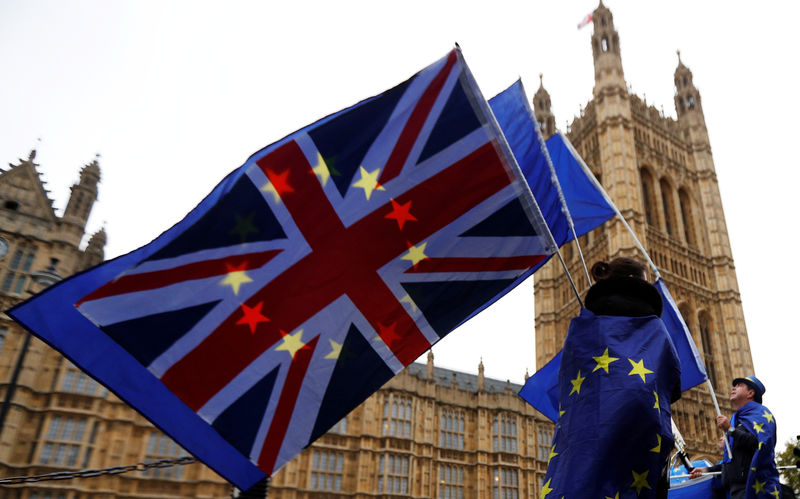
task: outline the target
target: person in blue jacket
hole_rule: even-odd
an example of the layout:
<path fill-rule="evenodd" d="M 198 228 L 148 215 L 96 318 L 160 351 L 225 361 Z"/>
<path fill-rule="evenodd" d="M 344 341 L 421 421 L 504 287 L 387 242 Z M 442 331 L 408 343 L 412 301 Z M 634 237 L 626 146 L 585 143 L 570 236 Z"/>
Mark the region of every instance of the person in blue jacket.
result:
<path fill-rule="evenodd" d="M 766 390 L 762 382 L 753 375 L 734 379 L 730 399 L 736 411 L 730 419 L 720 414 L 716 419 L 717 425 L 725 434 L 732 456 L 725 451 L 722 463 L 709 467 L 700 467 L 691 472 L 691 478 L 696 478 L 709 471 L 721 471 L 722 488 L 730 492 L 731 499 L 750 499 L 761 498 L 780 499 L 781 495 L 778 471 L 775 464 L 774 450 L 776 442 L 776 422 L 774 416 L 762 403 L 762 397 Z"/>

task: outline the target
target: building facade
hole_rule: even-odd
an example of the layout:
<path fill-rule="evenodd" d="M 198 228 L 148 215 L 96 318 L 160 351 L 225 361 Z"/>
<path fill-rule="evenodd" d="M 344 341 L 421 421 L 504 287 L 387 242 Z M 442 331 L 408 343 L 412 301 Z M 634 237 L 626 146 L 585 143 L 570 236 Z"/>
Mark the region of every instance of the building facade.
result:
<path fill-rule="evenodd" d="M 50 283 L 103 261 L 106 236 L 103 229 L 93 234 L 82 249 L 86 223 L 97 196 L 100 171 L 97 159 L 83 167 L 62 216 L 57 216 L 39 175 L 34 150 L 27 158 L 0 170 L 0 398 L 4 401 L 0 413 L 0 478 L 40 475 L 48 473 L 120 466 L 183 456 L 185 452 L 137 413 L 51 348 L 31 336 L 2 312 Z M 232 486 L 200 463 L 188 465 L 93 477 L 0 486 L 0 499 L 55 499 L 231 497 Z"/>
<path fill-rule="evenodd" d="M 438 498 L 516 498 L 539 497 L 544 475 L 551 450 L 553 425 L 517 395 L 522 386 L 485 377 L 482 362 L 478 368 L 478 376 L 435 367 L 429 352 L 427 364 L 411 364 L 272 477 L 268 492 L 269 498 L 402 497 Z"/>
<path fill-rule="evenodd" d="M 740 296 L 700 94 L 694 84 L 692 72 L 679 60 L 674 74 L 676 119 L 667 116 L 629 90 L 623 71 L 619 37 L 611 13 L 601 2 L 593 14 L 594 31 L 591 41 L 595 73 L 593 97 L 569 126 L 567 136 L 609 194 L 660 271 L 690 329 L 724 413 L 732 412 L 727 398 L 732 378 L 754 372 Z M 542 366 L 562 347 L 570 319 L 578 313 L 579 305 L 560 265 L 551 261 L 535 275 L 536 351 L 538 368 Z M 694 457 L 719 457 L 719 434 L 714 423 L 715 410 L 706 384 L 687 392 L 673 408 L 674 418 Z M 588 265 L 622 255 L 644 260 L 625 226 L 614 218 L 579 240 Z M 541 85 L 533 100 L 536 116 L 546 134 L 555 133 L 548 92 Z M 589 285 L 576 251 L 570 244 L 561 250 L 581 293 L 585 293 Z"/>

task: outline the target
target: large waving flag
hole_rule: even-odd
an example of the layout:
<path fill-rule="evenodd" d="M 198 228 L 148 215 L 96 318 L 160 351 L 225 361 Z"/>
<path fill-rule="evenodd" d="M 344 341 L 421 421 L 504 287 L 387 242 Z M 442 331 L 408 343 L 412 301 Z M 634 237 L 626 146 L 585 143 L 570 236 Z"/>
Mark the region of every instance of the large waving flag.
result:
<path fill-rule="evenodd" d="M 567 143 L 560 133 L 547 139 L 547 148 L 555 168 L 558 181 L 574 224 L 576 233 L 579 237 L 589 232 L 616 215 L 616 210 L 606 199 L 603 193 L 583 168 L 582 162 Z M 570 231 L 565 242 L 573 239 Z"/>
<path fill-rule="evenodd" d="M 232 172 L 185 218 L 148 245 L 63 282 L 8 312 L 13 318 L 90 373 L 201 460 L 242 489 L 273 473 L 423 352 L 498 295 L 503 294 L 555 249 L 540 212 L 458 50 L 454 51 L 401 85 L 321 120 L 261 150 Z"/>
<path fill-rule="evenodd" d="M 662 298 L 664 306 L 661 318 L 665 324 L 681 361 L 681 390 L 685 391 L 706 381 L 708 377 L 705 367 L 687 326 L 675 302 L 662 278 L 659 277 L 654 284 Z"/>

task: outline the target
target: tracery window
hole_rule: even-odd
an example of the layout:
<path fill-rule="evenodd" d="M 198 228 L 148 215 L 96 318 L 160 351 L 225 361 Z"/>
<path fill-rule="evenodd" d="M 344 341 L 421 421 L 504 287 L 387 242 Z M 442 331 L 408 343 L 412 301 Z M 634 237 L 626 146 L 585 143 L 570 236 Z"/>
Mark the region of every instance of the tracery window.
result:
<path fill-rule="evenodd" d="M 519 499 L 518 470 L 504 468 L 494 469 L 493 484 L 493 495 L 494 499 Z"/>
<path fill-rule="evenodd" d="M 683 222 L 684 234 L 687 244 L 692 245 L 696 245 L 696 241 L 695 234 L 696 234 L 691 200 L 685 189 L 681 188 L 679 191 L 679 195 L 682 221 Z"/>
<path fill-rule="evenodd" d="M 642 196 L 644 212 L 647 224 L 652 226 L 656 226 L 656 217 L 653 204 L 653 183 L 652 178 L 648 170 L 642 168 L 640 172 L 642 192 Z"/>
<path fill-rule="evenodd" d="M 310 480 L 310 488 L 313 490 L 338 491 L 342 491 L 342 485 L 344 457 L 343 453 L 320 451 L 314 451 L 312 462 L 312 470 Z"/>
<path fill-rule="evenodd" d="M 662 178 L 660 182 L 661 193 L 663 214 L 664 214 L 665 229 L 668 235 L 674 235 L 675 221 L 672 193 L 672 188 L 667 180 Z"/>
<path fill-rule="evenodd" d="M 457 411 L 444 410 L 441 414 L 440 419 L 440 446 L 444 448 L 459 450 L 464 450 L 465 434 L 465 418 L 463 412 Z"/>
<path fill-rule="evenodd" d="M 517 452 L 517 425 L 516 418 L 510 415 L 495 415 L 493 426 L 493 450 L 496 452 L 502 452 L 513 453 Z"/>
<path fill-rule="evenodd" d="M 707 372 L 713 386 L 717 387 L 717 378 L 714 365 L 714 355 L 713 344 L 711 334 L 711 320 L 707 312 L 703 311 L 699 315 L 698 319 L 699 323 L 700 333 Z"/>
<path fill-rule="evenodd" d="M 382 429 L 383 436 L 391 436 L 405 438 L 411 438 L 412 414 L 412 402 L 411 398 L 393 394 L 389 394 L 385 399 L 383 408 Z"/>
<path fill-rule="evenodd" d="M 464 499 L 464 468 L 460 466 L 448 465 L 439 465 L 439 491 L 438 495 L 439 499 Z"/>
<path fill-rule="evenodd" d="M 387 455 L 381 455 L 379 459 L 378 488 L 378 492 L 383 492 L 397 494 L 408 494 L 409 456 Z"/>

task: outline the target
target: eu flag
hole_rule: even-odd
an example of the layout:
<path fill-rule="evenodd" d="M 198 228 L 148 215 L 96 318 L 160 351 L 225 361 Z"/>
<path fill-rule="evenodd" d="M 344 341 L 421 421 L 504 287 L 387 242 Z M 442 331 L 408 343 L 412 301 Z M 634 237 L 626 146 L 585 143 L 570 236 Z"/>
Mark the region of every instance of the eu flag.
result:
<path fill-rule="evenodd" d="M 571 323 L 564 346 L 558 378 L 559 415 L 541 497 L 559 498 L 567 497 L 654 498 L 661 469 L 673 447 L 671 425 L 670 396 L 680 381 L 680 366 L 673 346 L 661 320 L 654 316 L 634 318 L 596 315 L 585 309 Z"/>
<path fill-rule="evenodd" d="M 232 172 L 185 218 L 148 245 L 63 282 L 9 312 L 16 320 L 76 363 L 225 478 L 244 489 L 280 468 L 394 375 L 491 300 L 504 293 L 554 249 L 534 199 L 459 52 L 455 51 L 391 90 L 321 120 L 261 150 Z"/>

